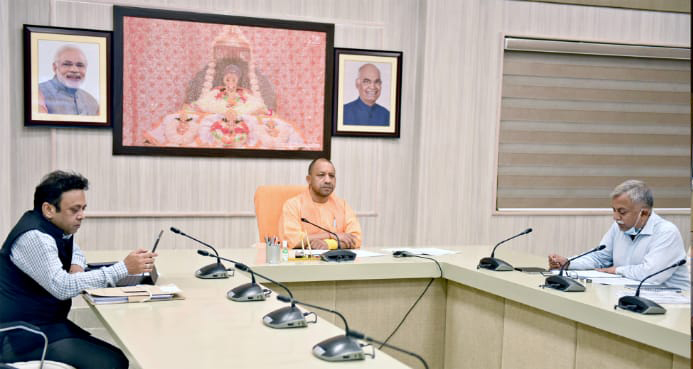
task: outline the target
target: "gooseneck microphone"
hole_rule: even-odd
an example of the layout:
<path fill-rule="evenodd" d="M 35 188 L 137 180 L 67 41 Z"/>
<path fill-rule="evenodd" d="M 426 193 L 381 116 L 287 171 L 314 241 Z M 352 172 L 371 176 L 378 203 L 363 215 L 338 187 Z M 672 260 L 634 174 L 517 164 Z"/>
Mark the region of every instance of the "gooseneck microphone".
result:
<path fill-rule="evenodd" d="M 634 296 L 623 296 L 618 300 L 618 304 L 614 306 L 614 309 L 619 308 L 637 313 L 648 315 L 658 314 L 662 314 L 666 313 L 666 309 L 652 300 L 639 296 L 640 290 L 644 282 L 648 279 L 667 270 L 684 265 L 686 262 L 685 258 L 670 266 L 656 272 L 644 278 L 639 284 Z"/>
<path fill-rule="evenodd" d="M 304 313 L 292 302 L 290 306 L 281 308 L 273 311 L 267 314 L 263 317 L 263 323 L 269 327 L 278 329 L 285 328 L 298 328 L 307 326 L 306 316 L 315 314 L 311 312 Z M 228 259 L 221 258 L 234 263 L 236 269 L 250 273 L 253 279 L 253 283 L 255 283 L 255 274 L 260 277 L 283 288 L 293 300 L 293 295 L 289 288 L 285 285 L 253 270 L 245 264 Z M 206 256 L 215 257 L 204 250 L 197 250 L 198 254 Z M 262 299 L 263 301 L 265 296 L 263 292 Z"/>
<path fill-rule="evenodd" d="M 255 274 L 250 270 L 251 278 L 251 282 L 240 285 L 232 289 L 227 292 L 227 297 L 231 300 L 239 302 L 256 301 L 263 301 L 272 292 L 269 290 L 264 288 L 255 282 Z M 214 257 L 233 263 L 236 268 L 240 269 L 240 265 L 246 266 L 231 259 L 212 255 L 207 250 L 197 250 L 198 255 Z"/>
<path fill-rule="evenodd" d="M 330 250 L 325 252 L 321 254 L 321 259 L 325 261 L 334 261 L 338 262 L 347 261 L 353 261 L 356 257 L 356 253 L 349 250 L 345 250 L 341 249 L 341 244 L 337 235 L 337 234 L 328 229 L 325 228 L 310 221 L 305 218 L 301 218 L 302 222 L 310 224 L 332 235 L 337 239 L 338 250 Z"/>
<path fill-rule="evenodd" d="M 515 235 L 496 244 L 492 250 L 491 256 L 482 258 L 479 262 L 477 269 L 481 268 L 496 271 L 510 271 L 514 270 L 512 266 L 508 263 L 500 259 L 494 257 L 496 249 L 499 245 L 518 237 L 532 232 L 532 228 L 528 228 L 523 231 Z"/>
<path fill-rule="evenodd" d="M 382 342 L 367 336 L 361 332 L 350 330 L 347 331 L 347 336 L 350 337 L 363 340 L 371 343 L 375 343 L 385 347 L 387 347 L 414 357 L 421 361 L 425 369 L 429 369 L 427 362 L 421 356 L 417 354 L 403 349 L 385 342 Z"/>
<path fill-rule="evenodd" d="M 219 279 L 228 278 L 229 276 L 227 268 L 221 263 L 219 255 L 216 249 L 212 246 L 185 233 L 174 227 L 170 227 L 170 230 L 174 233 L 179 234 L 203 245 L 213 250 L 216 256 L 217 262 L 206 266 L 202 267 L 195 272 L 195 276 L 202 279 Z"/>
<path fill-rule="evenodd" d="M 295 299 L 282 295 L 277 295 L 278 301 L 294 303 L 298 304 L 335 314 L 343 321 L 345 329 L 345 334 L 336 336 L 322 341 L 314 345 L 312 351 L 315 356 L 323 360 L 330 361 L 342 361 L 363 360 L 365 356 L 361 345 L 352 338 L 348 336 L 349 329 L 347 321 L 343 315 L 337 311 L 329 309 L 319 306 L 299 301 Z"/>
<path fill-rule="evenodd" d="M 574 260 L 594 252 L 602 250 L 607 247 L 605 245 L 601 245 L 593 249 L 568 259 L 561 267 L 558 275 L 553 275 L 546 278 L 545 283 L 542 287 L 548 287 L 567 292 L 581 292 L 585 291 L 584 285 L 573 279 L 563 275 L 565 269 L 569 266 L 570 262 Z"/>

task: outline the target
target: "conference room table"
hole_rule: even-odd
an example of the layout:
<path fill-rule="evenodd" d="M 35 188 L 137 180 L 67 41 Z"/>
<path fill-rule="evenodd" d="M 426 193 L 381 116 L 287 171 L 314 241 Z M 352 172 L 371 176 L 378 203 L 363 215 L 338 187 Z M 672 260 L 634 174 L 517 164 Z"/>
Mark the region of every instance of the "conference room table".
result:
<path fill-rule="evenodd" d="M 219 255 L 248 264 L 256 271 L 287 285 L 298 300 L 337 310 L 345 316 L 351 328 L 379 340 L 386 340 L 430 282 L 430 287 L 391 338 L 390 343 L 424 356 L 431 368 L 690 368 L 690 305 L 666 305 L 667 314 L 646 316 L 613 308 L 623 287 L 587 283 L 585 292 L 568 293 L 540 287 L 546 278 L 542 275 L 518 272 L 496 272 L 476 268 L 479 259 L 490 254 L 490 246 L 439 246 L 457 253 L 436 257 L 443 274 L 434 261 L 418 258 L 396 258 L 378 248 L 366 248 L 382 256 L 356 258 L 354 262 L 292 261 L 275 264 L 266 264 L 264 248 L 220 249 Z M 168 250 L 159 248 L 156 266 L 161 276 L 158 284 L 174 283 L 183 290 L 186 300 L 92 306 L 93 310 L 122 347 L 127 350 L 143 369 L 188 367 L 203 368 L 236 367 L 243 368 L 290 367 L 375 367 L 380 368 L 423 367 L 415 358 L 386 348 L 363 361 L 332 363 L 316 359 L 311 352 L 313 344 L 343 332 L 341 321 L 332 314 L 315 311 L 320 318 L 317 324 L 298 329 L 272 329 L 261 324 L 262 315 L 284 305 L 272 297 L 266 301 L 237 303 L 226 299 L 227 290 L 249 281 L 247 274 L 236 271 L 234 278 L 204 281 L 193 276 L 195 269 L 214 261 L 189 249 Z M 497 256 L 516 266 L 545 266 L 547 257 L 503 250 Z M 122 256 L 122 251 L 85 251 L 89 261 L 115 260 Z M 281 294 L 286 294 L 281 288 L 258 278 L 258 282 Z"/>

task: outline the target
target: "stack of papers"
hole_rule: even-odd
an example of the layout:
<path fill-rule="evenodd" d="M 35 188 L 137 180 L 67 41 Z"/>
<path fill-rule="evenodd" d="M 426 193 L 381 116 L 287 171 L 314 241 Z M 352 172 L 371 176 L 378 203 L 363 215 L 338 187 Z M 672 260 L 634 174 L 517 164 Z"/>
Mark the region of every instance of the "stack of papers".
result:
<path fill-rule="evenodd" d="M 563 272 L 567 277 L 575 279 L 589 279 L 592 283 L 596 283 L 606 285 L 624 285 L 637 284 L 640 282 L 622 276 L 618 274 L 614 274 L 596 271 L 597 270 L 567 270 Z M 558 270 L 551 270 L 550 273 L 554 275 L 560 274 Z"/>
<path fill-rule="evenodd" d="M 679 290 L 662 289 L 656 290 L 649 290 L 641 289 L 639 296 L 646 298 L 660 304 L 690 304 L 690 296 L 685 295 Z M 634 295 L 634 292 L 630 291 L 622 291 L 618 293 L 618 297 L 629 296 Z"/>
<path fill-rule="evenodd" d="M 119 287 L 92 289 L 86 290 L 83 295 L 86 301 L 92 304 L 110 304 L 136 302 L 159 301 L 178 299 L 183 299 L 182 292 L 178 287 L 173 284 L 160 286 L 146 285 L 141 285 L 125 287 Z"/>

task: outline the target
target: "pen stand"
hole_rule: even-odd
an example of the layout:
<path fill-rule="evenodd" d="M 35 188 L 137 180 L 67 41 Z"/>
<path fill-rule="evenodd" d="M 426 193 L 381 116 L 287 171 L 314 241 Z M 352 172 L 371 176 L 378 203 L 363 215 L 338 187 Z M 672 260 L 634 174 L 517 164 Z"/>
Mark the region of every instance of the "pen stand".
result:
<path fill-rule="evenodd" d="M 266 263 L 269 264 L 279 264 L 281 260 L 281 249 L 279 245 L 278 244 L 276 245 L 270 245 L 266 246 Z"/>

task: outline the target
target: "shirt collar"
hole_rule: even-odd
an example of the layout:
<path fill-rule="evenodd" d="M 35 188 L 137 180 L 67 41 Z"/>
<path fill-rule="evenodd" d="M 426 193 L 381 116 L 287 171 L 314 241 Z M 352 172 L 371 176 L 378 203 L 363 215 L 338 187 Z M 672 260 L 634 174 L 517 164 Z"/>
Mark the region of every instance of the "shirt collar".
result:
<path fill-rule="evenodd" d="M 652 211 L 644 227 L 640 233 L 642 235 L 652 235 L 655 224 L 658 223 L 661 218 L 653 211 Z"/>
<path fill-rule="evenodd" d="M 357 99 L 358 103 L 359 106 L 364 109 L 372 109 L 376 107 L 377 103 L 375 103 L 371 106 L 367 105 L 361 98 L 360 95 Z"/>

